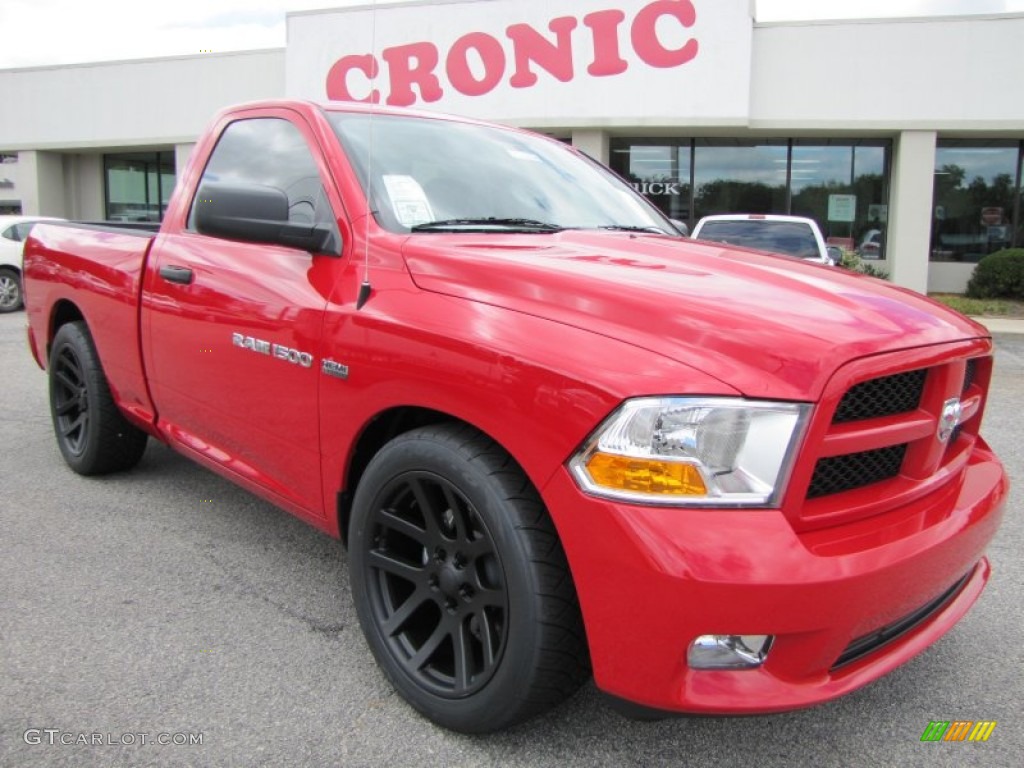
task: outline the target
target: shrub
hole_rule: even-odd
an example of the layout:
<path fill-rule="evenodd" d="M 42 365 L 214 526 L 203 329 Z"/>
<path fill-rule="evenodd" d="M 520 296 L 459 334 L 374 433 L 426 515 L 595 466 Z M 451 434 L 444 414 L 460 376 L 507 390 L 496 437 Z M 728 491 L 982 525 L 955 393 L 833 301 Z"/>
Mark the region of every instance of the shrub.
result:
<path fill-rule="evenodd" d="M 874 277 L 885 280 L 889 280 L 890 276 L 888 272 L 868 263 L 862 261 L 855 269 L 859 272 L 868 276 Z"/>
<path fill-rule="evenodd" d="M 1006 249 L 986 256 L 978 263 L 968 284 L 966 295 L 971 298 L 983 299 L 992 298 L 1004 298 L 1024 300 L 1024 248 Z"/>
<path fill-rule="evenodd" d="M 839 265 L 852 271 L 878 278 L 888 280 L 889 278 L 889 273 L 863 260 L 855 253 L 851 251 L 844 251 L 844 256 Z"/>

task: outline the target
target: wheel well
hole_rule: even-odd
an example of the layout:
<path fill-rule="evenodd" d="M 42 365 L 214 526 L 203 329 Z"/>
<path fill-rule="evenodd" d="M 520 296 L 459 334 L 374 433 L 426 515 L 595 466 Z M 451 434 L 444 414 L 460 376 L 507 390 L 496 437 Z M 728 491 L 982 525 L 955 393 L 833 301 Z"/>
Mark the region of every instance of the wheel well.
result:
<path fill-rule="evenodd" d="M 353 498 L 361 478 L 371 460 L 382 447 L 397 436 L 423 426 L 448 422 L 460 424 L 461 420 L 441 412 L 419 407 L 396 407 L 383 412 L 375 417 L 367 426 L 359 437 L 353 450 L 342 491 L 338 494 L 337 505 L 339 529 L 342 542 L 347 546 L 348 528 Z"/>
<path fill-rule="evenodd" d="M 78 321 L 84 321 L 84 317 L 78 307 L 68 300 L 61 300 L 53 307 L 49 333 L 46 342 L 47 348 L 46 350 L 48 358 L 53 338 L 59 329 L 65 324 Z"/>

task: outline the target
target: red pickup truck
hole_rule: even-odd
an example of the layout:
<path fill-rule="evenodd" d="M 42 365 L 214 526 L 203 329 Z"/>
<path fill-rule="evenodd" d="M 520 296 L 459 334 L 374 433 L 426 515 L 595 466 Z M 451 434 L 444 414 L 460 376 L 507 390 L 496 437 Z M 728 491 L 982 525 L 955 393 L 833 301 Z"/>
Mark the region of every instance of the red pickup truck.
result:
<path fill-rule="evenodd" d="M 671 222 L 605 168 L 552 139 L 478 122 L 357 105 L 267 102 L 222 112 L 196 147 L 157 233 L 70 224 L 37 225 L 25 251 L 30 350 L 48 374 L 57 444 L 71 469 L 86 475 L 129 469 L 154 437 L 347 543 L 352 591 L 364 633 L 383 671 L 412 706 L 445 727 L 479 733 L 514 724 L 562 700 L 592 673 L 600 690 L 643 711 L 733 714 L 782 711 L 830 700 L 880 677 L 932 644 L 968 612 L 990 575 L 984 550 L 997 529 L 1008 488 L 1003 468 L 979 434 L 992 368 L 993 345 L 984 328 L 910 291 L 826 267 L 682 238 Z"/>

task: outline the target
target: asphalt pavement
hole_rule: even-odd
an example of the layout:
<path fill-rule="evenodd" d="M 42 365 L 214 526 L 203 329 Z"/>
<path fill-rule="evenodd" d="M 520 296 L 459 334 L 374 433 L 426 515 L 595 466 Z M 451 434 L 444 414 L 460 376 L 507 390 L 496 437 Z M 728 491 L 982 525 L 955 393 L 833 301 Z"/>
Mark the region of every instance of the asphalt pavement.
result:
<path fill-rule="evenodd" d="M 47 408 L 45 375 L 32 363 L 25 344 L 23 313 L 0 316 L 0 767 L 43 766 L 664 766 L 1021 766 L 1024 753 L 1024 613 L 1020 597 L 1024 592 L 1024 335 L 997 335 L 996 375 L 983 433 L 1003 458 L 1015 484 L 1002 529 L 989 550 L 995 573 L 983 597 L 962 623 L 926 653 L 861 691 L 815 709 L 766 717 L 672 719 L 653 723 L 628 721 L 609 708 L 591 684 L 552 713 L 498 735 L 469 737 L 443 731 L 417 715 L 394 694 L 376 667 L 356 622 L 342 546 L 307 525 L 152 442 L 137 470 L 96 480 L 79 477 L 66 468 L 54 443 Z M 932 720 L 990 720 L 998 724 L 986 743 L 921 743 L 922 733 Z"/>

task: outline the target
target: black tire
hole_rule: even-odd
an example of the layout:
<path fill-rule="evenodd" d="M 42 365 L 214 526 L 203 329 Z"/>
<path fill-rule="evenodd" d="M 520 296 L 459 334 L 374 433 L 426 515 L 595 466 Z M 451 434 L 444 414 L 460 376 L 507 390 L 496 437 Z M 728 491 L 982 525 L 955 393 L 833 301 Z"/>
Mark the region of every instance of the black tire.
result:
<path fill-rule="evenodd" d="M 0 313 L 7 313 L 17 311 L 23 307 L 23 300 L 22 285 L 20 277 L 16 270 L 2 266 L 0 270 Z"/>
<path fill-rule="evenodd" d="M 53 340 L 49 361 L 50 402 L 52 419 L 58 446 L 67 464 L 77 473 L 83 475 L 98 475 L 129 469 L 137 464 L 145 451 L 147 435 L 126 420 L 114 402 L 89 331 L 84 322 L 71 322 L 60 327 Z"/>
<path fill-rule="evenodd" d="M 359 484 L 354 500 L 349 540 L 351 584 L 361 625 L 376 659 L 395 688 L 415 708 L 440 726 L 465 733 L 482 733 L 505 728 L 540 713 L 572 694 L 589 675 L 589 661 L 579 604 L 562 545 L 536 490 L 515 461 L 491 439 L 463 425 L 434 425 L 407 432 L 386 445 L 371 461 Z"/>

